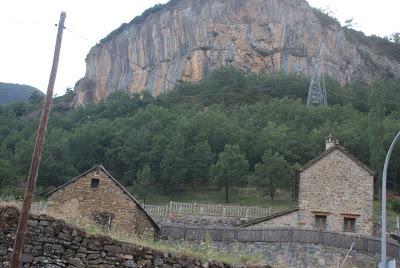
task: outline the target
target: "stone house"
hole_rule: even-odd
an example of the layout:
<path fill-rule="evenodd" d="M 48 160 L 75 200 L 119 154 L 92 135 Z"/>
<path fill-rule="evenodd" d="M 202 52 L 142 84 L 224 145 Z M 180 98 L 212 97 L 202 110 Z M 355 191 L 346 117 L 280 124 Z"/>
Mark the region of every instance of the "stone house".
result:
<path fill-rule="evenodd" d="M 307 163 L 302 168 L 297 171 L 296 180 L 296 195 L 298 203 L 298 207 L 263 218 L 248 222 L 240 226 L 245 227 L 292 227 L 354 233 L 368 235 L 373 235 L 373 202 L 375 173 L 340 146 L 335 138 L 330 135 L 326 138 L 326 149 L 321 155 Z"/>
<path fill-rule="evenodd" d="M 112 229 L 128 233 L 145 234 L 157 234 L 159 230 L 158 226 L 133 196 L 114 178 L 110 174 L 101 164 L 92 168 L 57 188 L 47 193 L 48 199 L 48 210 L 50 215 L 56 218 L 78 220 L 85 224 L 90 224 L 95 223 L 107 229 Z"/>

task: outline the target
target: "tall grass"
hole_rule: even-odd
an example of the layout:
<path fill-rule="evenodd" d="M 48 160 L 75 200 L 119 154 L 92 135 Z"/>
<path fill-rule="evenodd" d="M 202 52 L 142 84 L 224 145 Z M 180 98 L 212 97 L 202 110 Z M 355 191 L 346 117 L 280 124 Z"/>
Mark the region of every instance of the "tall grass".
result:
<path fill-rule="evenodd" d="M 209 235 L 203 241 L 197 242 L 182 240 L 177 241 L 175 240 L 169 240 L 155 239 L 152 235 L 148 234 L 141 235 L 129 234 L 114 230 L 106 230 L 94 224 L 87 224 L 83 223 L 78 220 L 71 220 L 70 223 L 90 234 L 101 236 L 108 236 L 116 240 L 149 248 L 157 251 L 166 252 L 183 255 L 205 260 L 212 260 L 231 264 L 257 266 L 266 265 L 265 259 L 261 253 L 256 253 L 244 250 L 239 250 L 239 246 L 236 250 L 222 250 L 212 245 L 212 241 Z"/>

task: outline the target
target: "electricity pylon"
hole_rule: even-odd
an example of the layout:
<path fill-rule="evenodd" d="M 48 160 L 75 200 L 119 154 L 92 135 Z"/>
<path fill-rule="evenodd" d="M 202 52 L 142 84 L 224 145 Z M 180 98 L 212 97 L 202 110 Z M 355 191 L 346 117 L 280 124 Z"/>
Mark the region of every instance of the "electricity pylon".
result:
<path fill-rule="evenodd" d="M 313 58 L 311 80 L 309 88 L 307 103 L 307 106 L 316 105 L 320 105 L 327 106 L 327 98 L 325 82 L 324 73 L 324 46 L 322 45 L 320 49 L 319 58 Z"/>

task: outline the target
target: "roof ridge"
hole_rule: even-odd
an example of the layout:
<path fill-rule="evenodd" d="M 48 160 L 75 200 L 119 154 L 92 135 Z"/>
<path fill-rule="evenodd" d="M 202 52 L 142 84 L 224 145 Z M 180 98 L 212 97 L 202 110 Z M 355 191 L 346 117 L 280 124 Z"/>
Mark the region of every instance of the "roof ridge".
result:
<path fill-rule="evenodd" d="M 326 150 L 316 157 L 305 164 L 299 169 L 298 170 L 302 171 L 310 167 L 321 159 L 326 156 L 330 153 L 336 150 L 340 151 L 352 160 L 360 167 L 366 171 L 371 175 L 376 176 L 377 172 L 368 167 L 367 165 L 362 162 L 349 152 L 342 146 L 338 145 L 334 145 L 334 146 Z"/>

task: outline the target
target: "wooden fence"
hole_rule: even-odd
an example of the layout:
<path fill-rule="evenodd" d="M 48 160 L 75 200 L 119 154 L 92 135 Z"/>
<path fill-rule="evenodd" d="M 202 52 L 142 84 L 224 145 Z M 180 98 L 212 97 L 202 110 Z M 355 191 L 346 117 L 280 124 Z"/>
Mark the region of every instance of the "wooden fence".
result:
<path fill-rule="evenodd" d="M 164 206 L 150 205 L 142 205 L 149 215 L 157 217 L 164 218 L 171 214 L 193 215 L 200 216 L 227 217 L 238 218 L 254 219 L 269 216 L 275 212 L 270 208 L 254 207 L 236 206 L 214 205 L 208 204 L 172 202 Z"/>
<path fill-rule="evenodd" d="M 275 212 L 270 208 L 255 207 L 233 206 L 216 205 L 206 204 L 189 203 L 171 202 L 164 206 L 143 204 L 143 207 L 149 215 L 161 218 L 165 218 L 172 214 L 179 215 L 188 215 L 205 216 L 224 217 L 241 218 L 252 219 L 259 218 L 268 216 Z M 32 205 L 31 212 L 36 214 L 47 213 L 47 201 L 41 201 L 39 202 L 33 202 Z M 23 202 L 18 201 L 11 201 L 21 207 Z M 2 203 L 1 199 L 0 203 Z"/>
<path fill-rule="evenodd" d="M 276 242 L 317 244 L 339 248 L 349 249 L 352 243 L 355 243 L 353 249 L 362 252 L 370 254 L 380 254 L 380 239 L 374 237 L 351 235 L 341 233 L 325 231 L 290 228 L 249 229 L 236 228 L 200 227 L 194 227 L 171 225 L 162 225 L 160 232 L 161 236 L 172 239 L 181 240 L 202 240 L 207 239 L 218 242 L 267 242 L 271 243 Z M 400 247 L 397 243 L 391 242 L 387 242 L 388 256 L 395 258 L 400 258 Z"/>
<path fill-rule="evenodd" d="M 47 202 L 45 201 L 40 201 L 38 202 L 32 202 L 31 208 L 30 212 L 34 214 L 46 214 L 48 209 Z M 11 201 L 11 202 L 0 200 L 0 205 L 3 203 L 12 203 L 16 205 L 20 208 L 22 208 L 22 201 Z"/>

